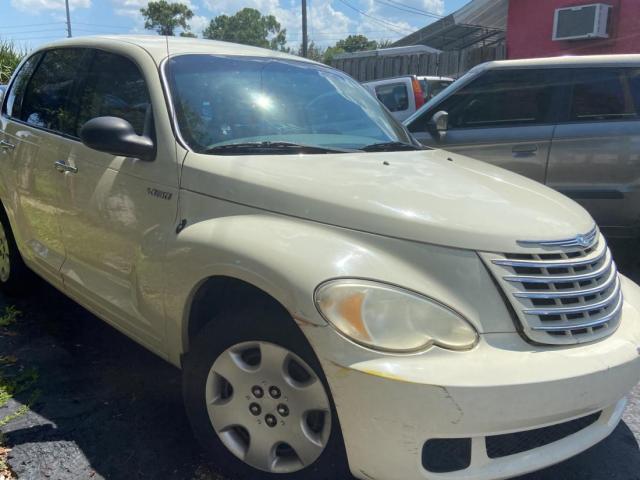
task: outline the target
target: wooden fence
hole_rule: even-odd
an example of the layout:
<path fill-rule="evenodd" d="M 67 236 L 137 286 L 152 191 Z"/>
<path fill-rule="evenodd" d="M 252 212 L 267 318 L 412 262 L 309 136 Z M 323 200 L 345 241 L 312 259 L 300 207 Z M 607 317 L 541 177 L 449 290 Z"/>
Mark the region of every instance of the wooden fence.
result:
<path fill-rule="evenodd" d="M 491 46 L 480 47 L 459 51 L 447 51 L 439 53 L 430 53 L 395 55 L 379 55 L 363 56 L 347 58 L 337 58 L 333 60 L 332 65 L 337 68 L 344 71 L 360 82 L 410 74 L 421 75 L 431 75 L 455 77 L 459 77 L 474 66 L 488 61 L 504 59 L 506 55 L 506 45 L 502 42 Z"/>

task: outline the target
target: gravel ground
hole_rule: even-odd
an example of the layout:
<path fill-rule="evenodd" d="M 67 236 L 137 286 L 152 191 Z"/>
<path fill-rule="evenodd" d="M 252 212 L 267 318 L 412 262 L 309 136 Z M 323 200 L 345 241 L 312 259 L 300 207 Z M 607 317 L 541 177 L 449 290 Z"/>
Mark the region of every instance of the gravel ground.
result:
<path fill-rule="evenodd" d="M 205 461 L 190 432 L 181 399 L 179 372 L 99 320 L 50 287 L 38 283 L 32 296 L 13 304 L 23 313 L 15 325 L 0 330 L 0 373 L 27 380 L 6 406 L 0 408 L 0 428 L 4 434 L 4 442 L 10 449 L 7 462 L 17 478 L 26 480 L 145 479 L 225 480 L 215 474 L 215 467 Z M 640 386 L 633 391 L 624 420 L 609 438 L 580 455 L 555 467 L 521 478 L 521 480 L 640 480 Z M 616 255 L 623 271 L 640 282 L 640 270 L 628 249 Z M 22 405 L 31 405 L 26 412 L 2 426 L 2 419 L 19 409 Z M 0 312 L 8 302 L 0 297 Z"/>

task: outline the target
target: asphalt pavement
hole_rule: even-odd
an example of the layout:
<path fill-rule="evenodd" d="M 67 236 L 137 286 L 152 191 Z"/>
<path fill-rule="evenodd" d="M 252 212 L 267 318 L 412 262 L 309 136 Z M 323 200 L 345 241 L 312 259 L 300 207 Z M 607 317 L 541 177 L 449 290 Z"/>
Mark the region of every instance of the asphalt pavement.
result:
<path fill-rule="evenodd" d="M 0 409 L 0 429 L 4 434 L 4 442 L 10 449 L 7 462 L 17 478 L 26 480 L 143 479 L 225 480 L 215 474 L 216 465 L 206 461 L 191 434 L 182 404 L 179 371 L 125 337 L 49 286 L 36 282 L 31 296 L 17 302 L 0 298 L 0 311 L 7 305 L 15 305 L 22 313 L 15 324 L 0 330 L 0 371 L 18 384 L 13 399 Z M 578 456 L 546 470 L 525 476 L 520 480 L 640 480 L 640 386 L 632 393 L 624 419 L 609 438 Z M 640 269 L 635 258 L 635 247 L 616 253 L 621 270 L 640 282 Z M 2 420 L 16 412 L 21 413 L 1 426 Z"/>

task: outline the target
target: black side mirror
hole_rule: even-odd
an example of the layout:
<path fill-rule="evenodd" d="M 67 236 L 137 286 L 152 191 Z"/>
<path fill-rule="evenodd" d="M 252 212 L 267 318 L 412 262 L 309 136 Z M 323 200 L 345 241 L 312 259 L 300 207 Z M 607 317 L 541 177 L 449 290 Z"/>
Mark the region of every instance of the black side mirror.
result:
<path fill-rule="evenodd" d="M 138 135 L 131 124 L 127 121 L 117 117 L 104 116 L 94 118 L 86 122 L 82 127 L 80 131 L 80 137 L 83 144 L 95 150 L 108 153 L 115 155 L 138 158 L 142 160 L 150 161 L 155 158 L 156 149 L 153 140 L 147 136 Z"/>
<path fill-rule="evenodd" d="M 437 111 L 432 117 L 429 121 L 427 125 L 427 130 L 432 136 L 435 140 L 440 141 L 445 137 L 448 129 L 448 113 L 445 111 Z"/>

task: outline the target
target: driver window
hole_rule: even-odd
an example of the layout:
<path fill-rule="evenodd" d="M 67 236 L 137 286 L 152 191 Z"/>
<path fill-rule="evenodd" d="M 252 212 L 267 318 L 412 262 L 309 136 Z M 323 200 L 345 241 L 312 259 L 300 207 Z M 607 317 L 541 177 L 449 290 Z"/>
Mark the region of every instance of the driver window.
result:
<path fill-rule="evenodd" d="M 555 89 L 561 85 L 559 70 L 544 70 L 524 69 L 520 70 L 494 70 L 486 73 L 444 101 L 437 109 L 449 112 L 449 125 L 450 129 L 463 128 L 484 128 L 542 124 L 551 121 L 551 108 Z"/>
<path fill-rule="evenodd" d="M 86 121 L 99 116 L 115 116 L 126 120 L 131 124 L 138 135 L 143 135 L 146 116 L 150 106 L 149 94 L 143 77 L 137 66 L 131 60 L 116 54 L 96 50 L 80 100 L 80 108 L 77 126 L 78 132 Z"/>

